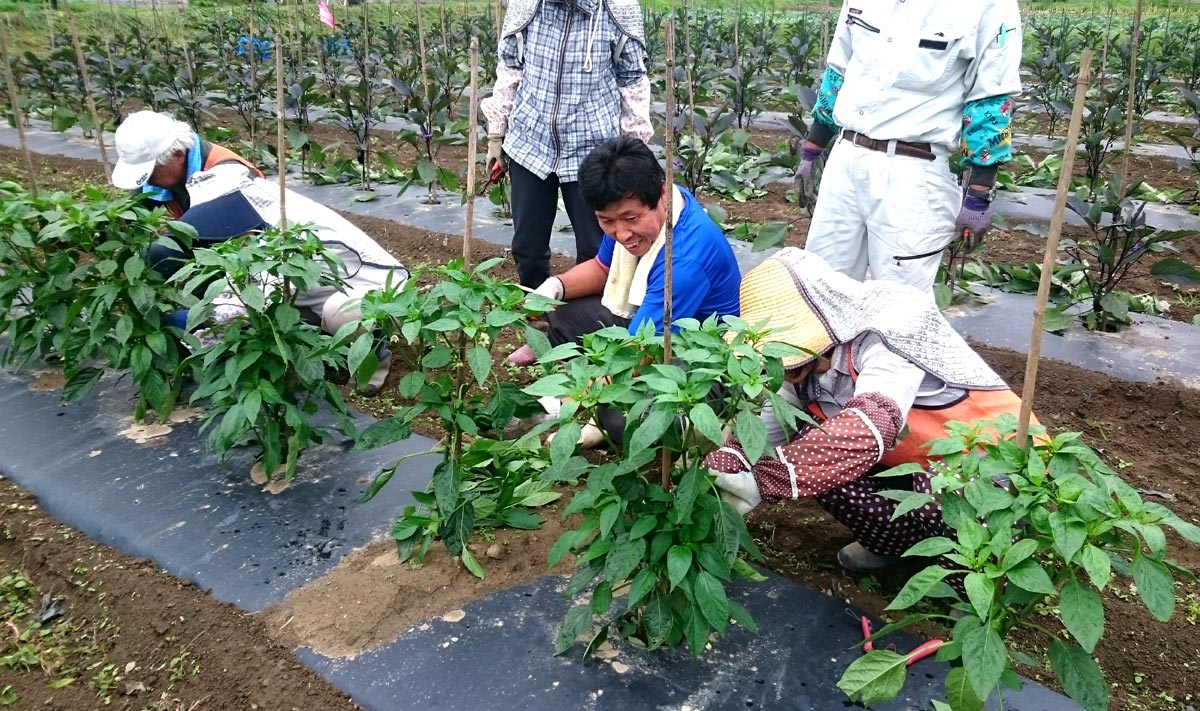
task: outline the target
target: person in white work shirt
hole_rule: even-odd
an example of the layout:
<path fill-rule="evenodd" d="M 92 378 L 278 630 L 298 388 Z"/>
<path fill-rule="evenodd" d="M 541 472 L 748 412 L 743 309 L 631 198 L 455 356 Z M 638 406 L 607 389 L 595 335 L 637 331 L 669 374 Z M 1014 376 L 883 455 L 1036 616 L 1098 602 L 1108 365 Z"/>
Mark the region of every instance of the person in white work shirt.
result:
<path fill-rule="evenodd" d="M 896 0 L 889 2 L 844 0 L 796 178 L 798 201 L 814 211 L 806 246 L 838 270 L 862 281 L 866 276 L 903 282 L 921 289 L 932 289 L 943 249 L 960 237 L 969 251 L 980 244 L 991 223 L 991 205 L 998 166 L 1011 160 L 1011 120 L 1015 96 L 1020 95 L 1021 27 L 1017 0 Z M 814 167 L 829 141 L 838 137 L 820 178 L 820 200 L 815 200 Z M 949 157 L 959 147 L 964 162 L 963 190 L 949 168 Z"/>

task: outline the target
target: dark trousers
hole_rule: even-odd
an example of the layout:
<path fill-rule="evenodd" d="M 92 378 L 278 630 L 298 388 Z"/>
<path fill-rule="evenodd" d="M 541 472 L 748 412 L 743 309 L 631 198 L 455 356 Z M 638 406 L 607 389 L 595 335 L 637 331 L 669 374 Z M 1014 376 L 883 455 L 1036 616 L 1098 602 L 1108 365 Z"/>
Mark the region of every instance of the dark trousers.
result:
<path fill-rule="evenodd" d="M 514 230 L 512 252 L 520 283 L 529 288 L 538 288 L 550 275 L 550 240 L 557 209 L 558 194 L 560 190 L 576 238 L 576 262 L 580 263 L 596 256 L 603 235 L 594 212 L 583 199 L 578 182 L 559 182 L 557 174 L 551 174 L 544 180 L 515 162 L 510 162 L 509 169 Z"/>
<path fill-rule="evenodd" d="M 602 295 L 593 295 L 570 300 L 547 315 L 547 335 L 552 346 L 570 342 L 581 343 L 582 336 L 609 326 L 628 326 L 630 321 L 614 314 L 601 304 Z"/>
<path fill-rule="evenodd" d="M 900 555 L 917 543 L 930 537 L 951 535 L 941 516 L 941 507 L 936 503 L 929 503 L 904 515 L 893 521 L 891 517 L 899 503 L 879 494 L 880 490 L 906 487 L 896 479 L 877 479 L 868 475 L 816 497 L 817 502 L 837 520 L 849 528 L 857 541 L 870 551 L 883 555 Z M 912 490 L 923 493 L 931 493 L 930 478 L 925 472 L 912 477 Z"/>

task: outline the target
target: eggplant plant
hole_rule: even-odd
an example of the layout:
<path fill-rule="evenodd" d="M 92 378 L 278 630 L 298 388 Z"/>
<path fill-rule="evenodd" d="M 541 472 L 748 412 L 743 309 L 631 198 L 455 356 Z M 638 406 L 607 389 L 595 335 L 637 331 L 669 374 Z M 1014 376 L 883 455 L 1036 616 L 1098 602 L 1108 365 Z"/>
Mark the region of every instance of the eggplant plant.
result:
<path fill-rule="evenodd" d="M 439 204 L 438 188 L 457 193 L 459 189 L 459 178 L 456 172 L 439 165 L 437 158 L 441 148 L 447 145 L 465 145 L 467 141 L 468 120 L 457 111 L 467 79 L 460 70 L 457 57 L 448 48 L 438 48 L 431 52 L 427 60 L 427 88 L 417 84 L 412 99 L 413 108 L 406 115 L 410 125 L 400 131 L 400 139 L 413 147 L 418 155 L 417 162 L 401 186 L 401 194 L 414 184 L 425 185 L 428 191 L 426 203 Z"/>
<path fill-rule="evenodd" d="M 579 565 L 563 594 L 568 600 L 590 589 L 587 601 L 571 607 L 557 634 L 555 654 L 566 653 L 584 636 L 584 657 L 613 634 L 646 648 L 686 644 L 694 655 L 700 655 L 712 634 L 726 635 L 730 619 L 753 633 L 757 628 L 743 606 L 728 597 L 725 585 L 740 580 L 760 581 L 765 579 L 741 557 L 742 551 L 757 559 L 758 551 L 737 511 L 720 497 L 708 469 L 703 464 L 705 453 L 725 443 L 724 424 L 729 422 L 752 463 L 767 450 L 766 429 L 759 413 L 769 401 L 780 419 L 793 425 L 808 417 L 775 394 L 784 381 L 780 356 L 797 352 L 787 345 L 757 343 L 765 334 L 730 316 L 723 322 L 686 319 L 675 323 L 673 363 L 663 364 L 663 341 L 649 325 L 633 336 L 623 327 L 608 327 L 584 337 L 582 345 L 570 343 L 547 350 L 534 344 L 542 364 L 562 363 L 562 367 L 524 389 L 529 395 L 558 397 L 563 402 L 559 428 L 550 446 L 552 475 L 575 477 L 586 471 L 587 486 L 574 496 L 562 515 L 581 514 L 579 526 L 563 534 L 552 548 L 548 563 L 553 565 L 571 552 Z M 625 414 L 624 446 L 617 459 L 592 466 L 573 452 L 584 422 L 595 421 L 601 408 L 613 408 Z"/>
<path fill-rule="evenodd" d="M 1109 703 L 1108 683 L 1092 655 L 1105 630 L 1105 610 L 1100 594 L 1118 583 L 1135 582 L 1138 597 L 1155 620 L 1169 621 L 1175 608 L 1175 579 L 1195 580 L 1195 575 L 1167 559 L 1167 530 L 1194 544 L 1200 543 L 1200 527 L 1188 523 L 1161 504 L 1146 501 L 1073 432 L 1050 437 L 1037 427 L 1025 447 L 1015 444 L 1016 418 L 1008 414 L 993 421 L 948 422 L 946 438 L 929 443 L 929 455 L 936 459 L 931 494 L 896 490 L 887 494 L 902 503 L 896 512 L 939 501 L 948 534 L 916 543 L 905 556 L 936 559 L 910 578 L 886 609 L 900 612 L 924 603 L 940 611 L 912 613 L 874 633 L 872 640 L 921 621 L 936 620 L 953 626 L 950 640 L 939 649 L 937 659 L 952 665 L 945 682 L 945 702 L 934 703 L 938 710 L 981 711 L 987 698 L 1023 684 L 1016 672 L 1016 664 L 1051 670 L 1068 695 L 1086 711 L 1106 711 Z M 901 692 L 907 675 L 905 656 L 889 650 L 874 650 L 850 664 L 837 685 L 852 699 L 865 705 L 884 703 Z M 923 468 L 919 465 L 902 465 L 877 476 L 908 476 Z M 1014 643 L 1017 632 L 1025 635 L 1020 651 Z M 1030 644 L 1028 635 L 1035 635 L 1043 644 Z"/>
<path fill-rule="evenodd" d="M 322 54 L 323 68 L 326 85 L 332 88 L 329 114 L 324 118 L 342 127 L 351 137 L 355 146 L 361 187 L 366 190 L 372 189 L 370 166 L 372 131 L 382 120 L 389 108 L 391 99 L 388 92 L 383 91 L 382 81 L 376 77 L 375 67 L 381 62 L 378 54 L 363 47 L 351 44 L 348 51 L 330 55 Z"/>
<path fill-rule="evenodd" d="M 418 505 L 406 507 L 391 531 L 401 560 L 422 561 L 436 539 L 473 574 L 482 579 L 485 573 L 467 545 L 473 528 L 499 526 L 533 529 L 544 521 L 529 510 L 557 499 L 545 452 L 537 438 L 548 425 L 535 429 L 514 441 L 503 441 L 500 435 L 513 418 L 524 419 L 543 410 L 536 400 L 502 377 L 493 364 L 502 337 L 522 328 L 528 340 L 544 343 L 546 336 L 528 325 L 528 318 L 546 313 L 554 302 L 528 294 L 515 284 L 487 273 L 504 260 L 495 258 L 468 270 L 460 258 L 440 268 L 416 272 L 407 282 L 369 293 L 363 300 L 359 335 L 350 350 L 349 367 L 361 382 L 374 371 L 376 333 L 384 334 L 407 373 L 397 384 L 398 395 L 409 403 L 392 416 L 365 429 L 355 448 L 368 449 L 409 437 L 418 418 L 434 418 L 446 437 L 429 453 L 441 456 L 426 492 L 412 492 Z M 403 459 L 380 472 L 359 500 L 368 501 L 392 478 Z"/>
<path fill-rule="evenodd" d="M 1134 199 L 1139 184 L 1118 185 L 1118 180 L 1107 184 L 1090 203 L 1073 196 L 1068 198 L 1067 207 L 1084 220 L 1091 234 L 1087 240 L 1063 240 L 1059 245 L 1074 262 L 1082 267 L 1091 309 L 1084 314 L 1084 320 L 1089 329 L 1105 331 L 1130 323 L 1128 302 L 1114 292 L 1133 266 L 1150 254 L 1176 250 L 1173 243 L 1179 240 L 1199 237 L 1200 233 L 1188 231 L 1162 231 L 1148 225 L 1145 214 L 1145 203 Z M 1151 274 L 1182 285 L 1200 284 L 1200 271 L 1177 258 L 1167 257 L 1156 262 L 1150 269 Z"/>

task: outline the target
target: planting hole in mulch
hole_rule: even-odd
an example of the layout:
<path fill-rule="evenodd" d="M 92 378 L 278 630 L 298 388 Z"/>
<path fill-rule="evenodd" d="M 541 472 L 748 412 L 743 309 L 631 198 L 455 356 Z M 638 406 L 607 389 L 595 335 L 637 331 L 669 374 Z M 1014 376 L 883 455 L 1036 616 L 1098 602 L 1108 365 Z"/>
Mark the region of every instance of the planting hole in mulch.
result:
<path fill-rule="evenodd" d="M 502 529 L 476 534 L 470 548 L 487 572 L 483 581 L 474 577 L 437 541 L 421 564 L 399 561 L 393 541 L 381 539 L 347 556 L 331 572 L 299 588 L 264 612 L 264 618 L 278 640 L 290 647 L 307 647 L 327 657 L 351 658 L 396 639 L 405 630 L 437 616 L 454 623 L 463 620 L 462 605 L 500 590 L 526 583 L 546 573 L 547 552 L 565 529 L 558 515 L 562 507 L 538 509 L 547 521 L 540 530 L 530 532 Z M 569 573 L 569 561 L 562 561 L 553 572 L 561 574 Z"/>

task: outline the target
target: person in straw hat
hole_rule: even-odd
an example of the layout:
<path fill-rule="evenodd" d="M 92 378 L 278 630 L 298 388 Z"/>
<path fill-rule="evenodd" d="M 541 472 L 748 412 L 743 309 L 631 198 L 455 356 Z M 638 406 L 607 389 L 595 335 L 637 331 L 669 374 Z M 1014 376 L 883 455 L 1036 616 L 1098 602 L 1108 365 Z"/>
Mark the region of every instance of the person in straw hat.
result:
<path fill-rule="evenodd" d="M 399 287 L 409 278 L 409 272 L 404 265 L 364 232 L 329 208 L 290 190 L 286 190 L 287 223 L 291 225 L 309 225 L 325 247 L 337 254 L 347 271 L 341 276 L 343 287 L 320 286 L 297 293 L 294 303 L 306 320 L 320 325 L 325 332 L 333 335 L 344 325 L 361 318 L 360 301 L 369 290 L 382 289 L 389 284 Z M 278 184 L 252 174 L 245 166 L 230 164 L 194 174 L 187 184 L 191 197 L 191 206 L 179 220 L 196 228 L 200 247 L 256 233 L 271 227 L 282 227 Z M 390 369 L 391 353 L 384 345 L 378 351 L 379 365 L 362 392 L 373 394 L 381 388 Z M 173 251 L 167 260 L 150 265 L 164 274 L 174 273 L 192 254 Z"/>
<path fill-rule="evenodd" d="M 925 443 L 944 435 L 946 422 L 993 419 L 1004 413 L 1018 414 L 1021 400 L 944 319 L 929 295 L 913 287 L 889 281 L 859 282 L 834 270 L 814 253 L 787 247 L 746 274 L 740 289 L 741 318 L 750 324 L 768 324 L 768 339 L 805 349 L 805 354 L 783 358 L 787 383 L 780 394 L 797 407 L 809 412 L 821 425 L 788 432 L 770 412 L 764 414 L 772 451 L 751 466 L 735 438 L 706 458 L 724 498 L 745 515 L 764 499 L 793 499 L 811 497 L 851 531 L 856 540 L 839 551 L 838 561 L 849 570 L 864 571 L 884 567 L 921 539 L 947 534 L 937 504 L 930 504 L 892 520 L 897 503 L 878 494 L 882 488 L 897 488 L 900 478 L 877 484 L 872 472 L 906 463 L 928 464 Z M 916 474 L 910 479 L 913 490 L 929 493 L 930 474 Z"/>

